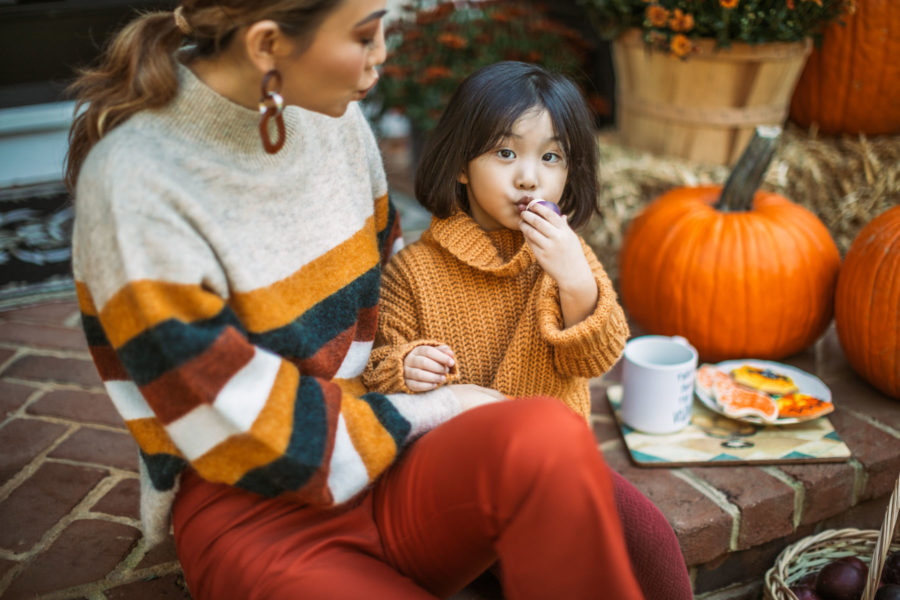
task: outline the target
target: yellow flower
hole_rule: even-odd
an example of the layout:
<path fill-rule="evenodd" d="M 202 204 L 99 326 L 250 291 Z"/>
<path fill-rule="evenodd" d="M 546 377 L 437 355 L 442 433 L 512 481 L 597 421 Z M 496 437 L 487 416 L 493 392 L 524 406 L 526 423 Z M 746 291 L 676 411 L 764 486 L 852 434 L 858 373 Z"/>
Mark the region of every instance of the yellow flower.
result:
<path fill-rule="evenodd" d="M 649 21 L 656 27 L 664 27 L 668 21 L 669 13 L 665 8 L 657 4 L 653 4 L 647 8 L 646 15 Z"/>
<path fill-rule="evenodd" d="M 719 0 L 720 6 L 727 9 L 732 9 L 738 6 L 740 0 Z"/>
<path fill-rule="evenodd" d="M 689 13 L 683 13 L 681 9 L 675 8 L 669 20 L 669 25 L 672 30 L 678 32 L 688 32 L 694 27 L 694 17 Z"/>
<path fill-rule="evenodd" d="M 689 53 L 694 48 L 689 38 L 682 34 L 677 34 L 672 37 L 670 44 L 670 50 L 675 56 L 682 57 Z"/>

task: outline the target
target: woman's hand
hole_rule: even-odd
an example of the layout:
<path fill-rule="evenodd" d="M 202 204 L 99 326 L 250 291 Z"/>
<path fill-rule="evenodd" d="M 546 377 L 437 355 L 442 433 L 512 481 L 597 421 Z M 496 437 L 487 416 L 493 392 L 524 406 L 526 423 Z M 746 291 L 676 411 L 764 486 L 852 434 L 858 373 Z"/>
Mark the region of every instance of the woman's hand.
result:
<path fill-rule="evenodd" d="M 404 380 L 407 387 L 414 392 L 422 392 L 431 390 L 446 382 L 447 375 L 455 363 L 454 354 L 451 348 L 445 345 L 438 346 L 420 345 L 409 352 L 404 360 Z"/>
<path fill-rule="evenodd" d="M 459 401 L 462 407 L 463 412 L 487 404 L 505 400 L 508 398 L 498 391 L 473 384 L 452 384 L 446 387 L 452 391 Z"/>
<path fill-rule="evenodd" d="M 555 280 L 559 288 L 560 301 L 565 327 L 569 327 L 582 321 L 593 312 L 597 302 L 599 293 L 595 279 L 583 251 L 578 235 L 569 227 L 566 216 L 561 216 L 541 204 L 537 204 L 522 214 L 522 222 L 521 229 L 538 262 L 547 274 Z"/>

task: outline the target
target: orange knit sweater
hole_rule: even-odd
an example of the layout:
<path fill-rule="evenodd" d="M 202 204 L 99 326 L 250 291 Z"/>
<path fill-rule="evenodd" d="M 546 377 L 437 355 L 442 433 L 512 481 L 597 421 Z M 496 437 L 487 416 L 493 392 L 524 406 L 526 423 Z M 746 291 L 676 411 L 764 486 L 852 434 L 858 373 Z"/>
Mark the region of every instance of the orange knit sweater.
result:
<path fill-rule="evenodd" d="M 384 271 L 375 347 L 363 377 L 369 389 L 382 392 L 410 392 L 403 379 L 403 359 L 415 346 L 447 344 L 455 351 L 457 367 L 447 381 L 478 384 L 512 396 L 547 395 L 559 398 L 587 420 L 590 413 L 588 379 L 607 372 L 621 355 L 628 333 L 628 326 L 608 277 L 591 249 L 582 241 L 582 246 L 597 281 L 599 297 L 595 311 L 585 320 L 564 330 L 556 283 L 541 268 L 520 232 L 512 230 L 485 231 L 467 215 L 459 212 L 447 219 L 434 219 L 419 241 L 395 254 Z"/>

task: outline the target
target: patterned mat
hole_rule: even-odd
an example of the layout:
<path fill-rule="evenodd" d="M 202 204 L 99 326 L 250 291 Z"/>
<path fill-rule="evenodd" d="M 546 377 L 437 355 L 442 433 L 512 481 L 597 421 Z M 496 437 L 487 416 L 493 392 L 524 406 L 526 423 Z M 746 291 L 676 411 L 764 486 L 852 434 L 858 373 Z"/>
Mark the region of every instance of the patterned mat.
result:
<path fill-rule="evenodd" d="M 71 231 L 74 213 L 70 197 L 61 182 L 0 190 L 0 310 L 64 298 L 74 297 L 74 287 L 71 272 Z"/>

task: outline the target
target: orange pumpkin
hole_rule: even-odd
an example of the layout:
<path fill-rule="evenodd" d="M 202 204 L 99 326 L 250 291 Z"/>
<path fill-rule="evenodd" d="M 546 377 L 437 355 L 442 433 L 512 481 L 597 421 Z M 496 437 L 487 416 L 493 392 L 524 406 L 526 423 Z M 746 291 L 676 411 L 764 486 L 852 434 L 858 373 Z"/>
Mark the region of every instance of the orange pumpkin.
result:
<path fill-rule="evenodd" d="M 841 345 L 853 369 L 874 386 L 889 396 L 900 399 L 900 206 L 890 209 L 876 217 L 861 230 L 849 249 L 839 275 L 835 299 L 835 322 Z"/>
<path fill-rule="evenodd" d="M 900 2 L 896 0 L 856 0 L 856 12 L 843 18 L 845 25 L 834 23 L 825 30 L 821 47 L 813 50 L 793 94 L 790 110 L 790 119 L 805 128 L 816 122 L 821 131 L 830 134 L 844 133 L 877 135 L 900 132 L 900 25 Z"/>
<path fill-rule="evenodd" d="M 782 359 L 810 345 L 827 328 L 833 313 L 833 296 L 840 265 L 840 254 L 825 225 L 810 211 L 777 194 L 755 190 L 771 156 L 751 167 L 746 164 L 747 149 L 737 164 L 724 190 L 721 186 L 688 187 L 671 190 L 652 202 L 628 227 L 620 256 L 620 279 L 622 302 L 632 320 L 649 333 L 686 336 L 705 361 L 744 358 Z"/>

